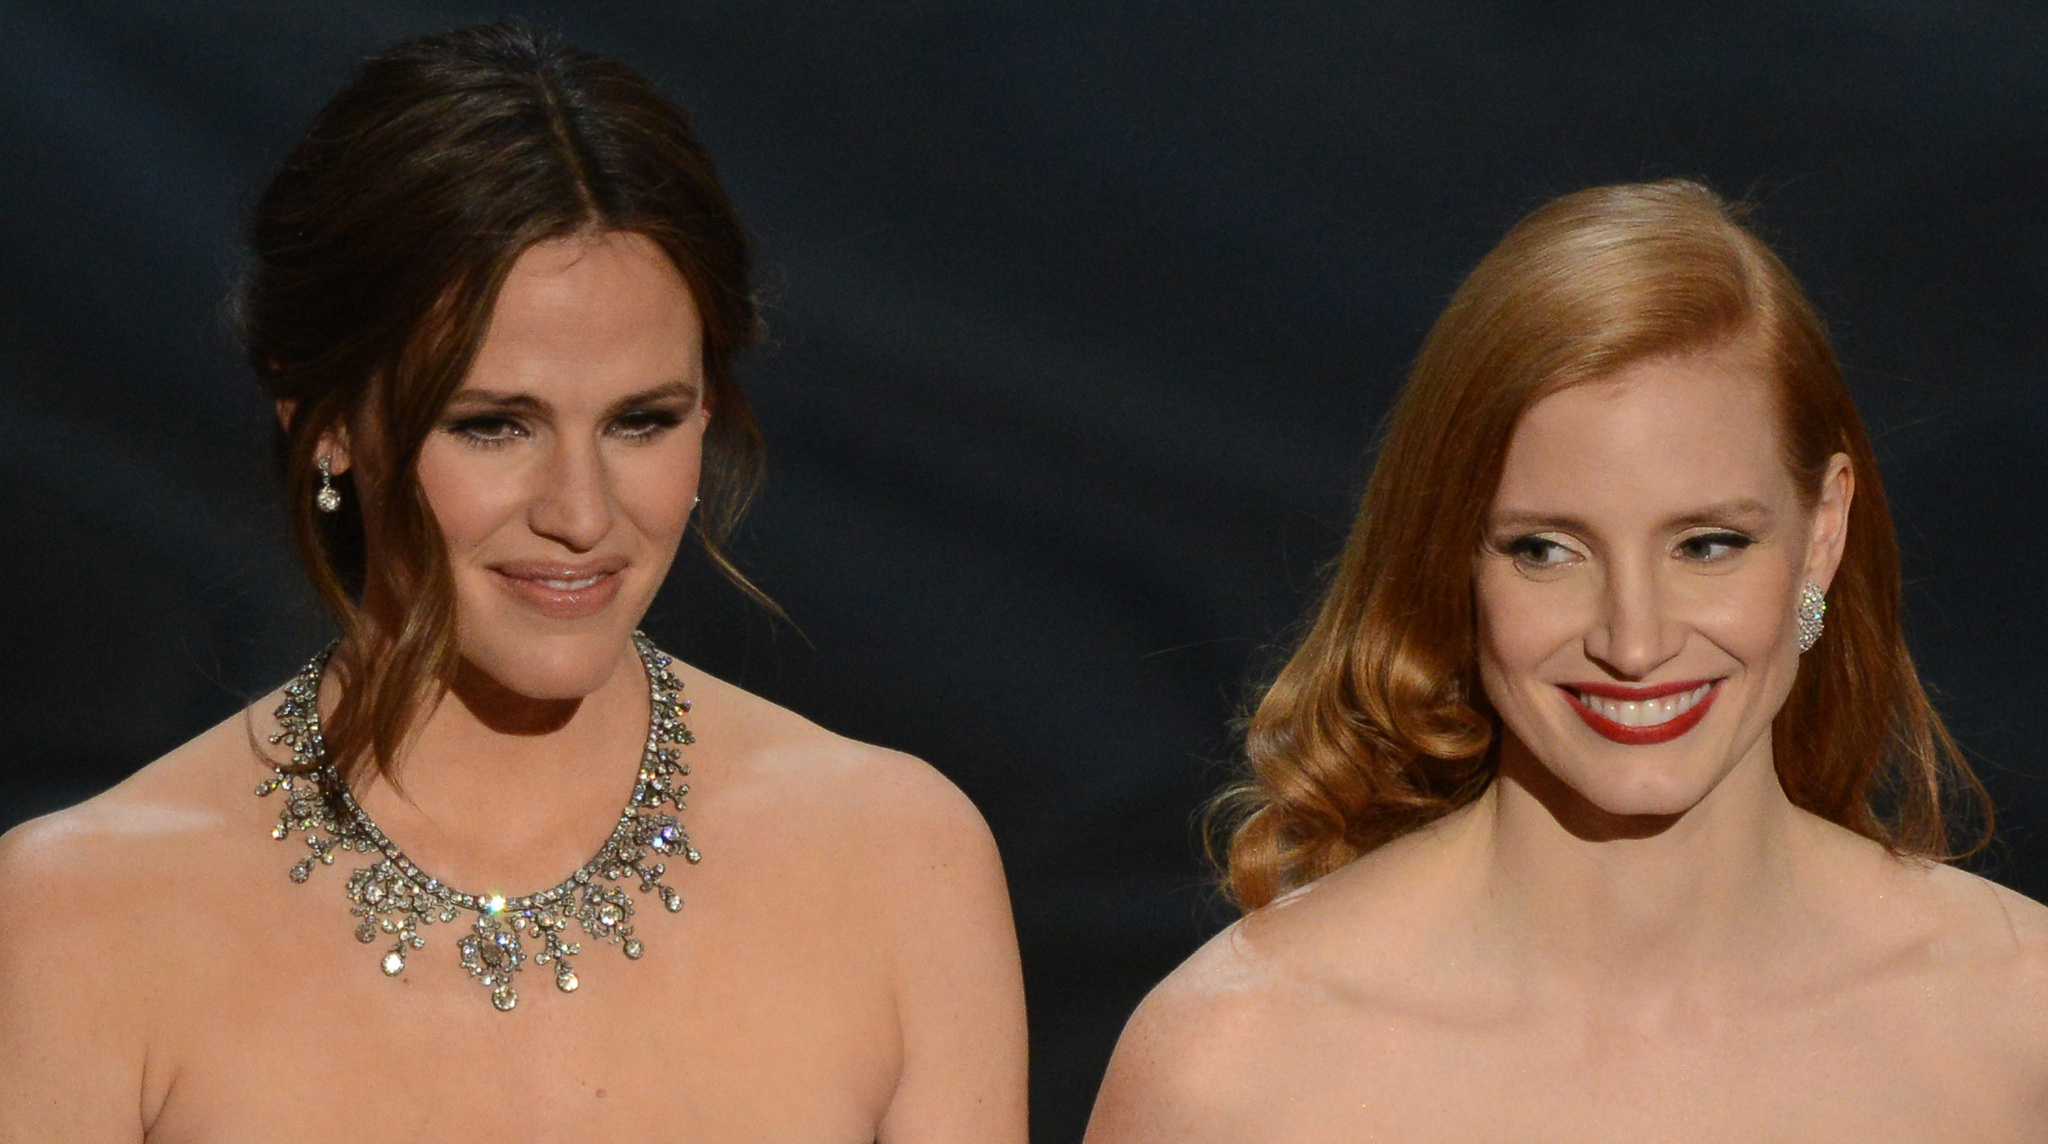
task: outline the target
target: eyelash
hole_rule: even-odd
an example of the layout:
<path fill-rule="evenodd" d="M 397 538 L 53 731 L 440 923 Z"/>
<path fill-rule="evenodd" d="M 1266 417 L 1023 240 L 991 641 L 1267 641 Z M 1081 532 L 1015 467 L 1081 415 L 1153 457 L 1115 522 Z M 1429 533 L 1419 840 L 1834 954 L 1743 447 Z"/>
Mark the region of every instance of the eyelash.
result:
<path fill-rule="evenodd" d="M 1557 563 L 1541 559 L 1548 551 L 1553 550 L 1575 555 L 1567 546 L 1544 537 L 1531 535 L 1516 538 L 1503 547 L 1503 551 L 1518 563 L 1539 567 L 1555 567 Z"/>
<path fill-rule="evenodd" d="M 517 437 L 526 435 L 526 428 L 513 418 L 494 414 L 485 414 L 450 420 L 445 427 L 447 431 L 473 446 L 489 448 L 500 446 Z"/>
<path fill-rule="evenodd" d="M 516 418 L 500 414 L 480 414 L 450 420 L 443 428 L 473 447 L 494 448 L 530 434 L 528 428 Z M 627 441 L 647 441 L 659 436 L 684 421 L 683 415 L 671 410 L 647 409 L 629 411 L 614 419 L 610 428 L 611 434 Z"/>
<path fill-rule="evenodd" d="M 1727 555 L 1695 555 L 1699 546 L 1714 545 L 1724 546 L 1738 552 L 1751 546 L 1754 542 L 1753 538 L 1731 531 L 1722 531 L 1694 535 L 1686 538 L 1679 543 L 1678 548 L 1690 559 L 1705 563 L 1726 559 Z"/>
<path fill-rule="evenodd" d="M 1718 531 L 1689 536 L 1678 542 L 1678 551 L 1686 558 L 1698 563 L 1714 563 L 1728 558 L 1728 553 L 1710 554 L 1701 550 L 1709 546 L 1720 546 L 1738 552 L 1756 543 L 1751 537 L 1733 531 Z M 1530 535 L 1514 539 L 1502 547 L 1502 551 L 1519 563 L 1539 568 L 1557 567 L 1561 562 L 1543 559 L 1553 551 L 1576 554 L 1566 545 L 1542 536 Z"/>
<path fill-rule="evenodd" d="M 684 417 L 673 410 L 650 410 L 633 410 L 615 419 L 614 425 L 618 427 L 620 436 L 635 440 L 646 440 L 658 436 L 680 424 Z"/>

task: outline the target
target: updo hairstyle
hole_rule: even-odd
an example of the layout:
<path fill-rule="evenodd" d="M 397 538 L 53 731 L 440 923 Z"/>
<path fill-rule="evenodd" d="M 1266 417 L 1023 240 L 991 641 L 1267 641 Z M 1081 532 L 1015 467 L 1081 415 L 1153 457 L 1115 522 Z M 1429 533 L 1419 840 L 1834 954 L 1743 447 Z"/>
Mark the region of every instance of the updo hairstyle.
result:
<path fill-rule="evenodd" d="M 616 231 L 645 235 L 670 257 L 686 283 L 702 322 L 709 422 L 696 534 L 716 565 L 752 593 L 720 549 L 758 485 L 763 444 L 747 401 L 732 379 L 730 360 L 758 337 L 746 238 L 708 158 L 683 115 L 637 72 L 518 22 L 501 22 L 401 42 L 375 57 L 322 109 L 261 194 L 247 228 L 248 262 L 233 303 L 241 340 L 265 393 L 293 411 L 275 439 L 298 554 L 343 639 L 333 665 L 346 685 L 325 730 L 329 757 L 348 778 L 368 764 L 387 777 L 416 718 L 444 693 L 456 664 L 453 590 L 444 541 L 416 478 L 417 456 L 485 337 L 497 294 L 519 255 L 543 240 Z M 345 429 L 357 463 L 337 479 L 344 507 L 332 515 L 314 509 L 320 441 L 336 428 Z M 365 533 L 364 497 L 379 505 L 377 537 Z"/>

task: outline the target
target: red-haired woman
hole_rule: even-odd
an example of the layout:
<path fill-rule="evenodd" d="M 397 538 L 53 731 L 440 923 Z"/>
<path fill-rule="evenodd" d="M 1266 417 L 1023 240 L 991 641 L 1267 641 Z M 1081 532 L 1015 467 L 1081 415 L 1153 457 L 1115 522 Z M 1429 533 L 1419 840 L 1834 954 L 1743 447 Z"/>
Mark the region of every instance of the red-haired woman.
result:
<path fill-rule="evenodd" d="M 637 73 L 516 24 L 405 42 L 375 59 L 320 114 L 256 205 L 239 315 L 249 357 L 280 414 L 280 452 L 302 556 L 342 636 L 283 690 L 84 805 L 19 828 L 0 849 L 0 1138 L 12 1142 L 310 1140 L 370 1135 L 436 1140 L 1023 1142 L 1024 1048 L 1020 975 L 999 861 L 980 817 L 953 786 L 916 759 L 848 741 L 660 653 L 635 632 L 689 525 L 715 556 L 755 479 L 760 440 L 729 365 L 755 331 L 742 230 L 685 120 Z"/>
<path fill-rule="evenodd" d="M 1949 865 L 1956 811 L 1982 794 L 1925 698 L 1901 637 L 1896 546 L 1871 451 L 1819 322 L 1785 267 L 1704 187 L 1669 182 L 1593 189 L 1548 204 L 1516 226 L 1461 286 L 1426 341 L 1395 411 L 1354 528 L 1312 627 L 1259 704 L 1248 731 L 1249 780 L 1230 795 L 1229 889 L 1247 914 L 1162 983 L 1133 1016 L 1111 1065 L 1089 1132 L 1093 1144 L 1205 1141 L 2040 1140 L 2048 1137 L 2048 911 Z"/>

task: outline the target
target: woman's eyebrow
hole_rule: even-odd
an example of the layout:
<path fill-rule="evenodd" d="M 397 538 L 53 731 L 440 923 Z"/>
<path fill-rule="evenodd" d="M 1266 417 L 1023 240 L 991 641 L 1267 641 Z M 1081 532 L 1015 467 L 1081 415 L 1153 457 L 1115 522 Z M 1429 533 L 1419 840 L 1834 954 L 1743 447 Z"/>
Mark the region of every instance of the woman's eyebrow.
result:
<path fill-rule="evenodd" d="M 547 403 L 531 395 L 522 393 L 509 393 L 483 389 L 465 388 L 458 391 L 449 398 L 448 407 L 481 408 L 504 411 L 530 412 L 545 411 L 548 407 Z"/>
<path fill-rule="evenodd" d="M 1553 530 L 1580 533 L 1593 531 L 1590 523 L 1583 518 L 1565 514 L 1535 511 L 1514 510 L 1490 515 L 1486 522 L 1489 527 L 1497 529 L 1519 528 L 1537 530 Z"/>
<path fill-rule="evenodd" d="M 1739 498 L 1684 510 L 1665 518 L 1664 528 L 1674 529 L 1712 525 L 1736 525 L 1754 527 L 1768 520 L 1771 514 L 1770 506 L 1756 498 Z M 1487 527 L 1496 529 L 1556 530 L 1583 534 L 1594 530 L 1592 524 L 1584 518 L 1565 513 L 1523 510 L 1510 510 L 1488 516 Z"/>
<path fill-rule="evenodd" d="M 700 398 L 700 387 L 693 382 L 681 379 L 675 379 L 623 397 L 613 403 L 608 412 L 613 415 L 635 408 L 667 401 L 681 400 L 693 406 Z"/>
<path fill-rule="evenodd" d="M 1674 515 L 1666 521 L 1667 527 L 1675 529 L 1711 525 L 1739 525 L 1752 528 L 1770 519 L 1772 509 L 1762 501 L 1752 498 L 1739 498 L 1702 507 Z"/>

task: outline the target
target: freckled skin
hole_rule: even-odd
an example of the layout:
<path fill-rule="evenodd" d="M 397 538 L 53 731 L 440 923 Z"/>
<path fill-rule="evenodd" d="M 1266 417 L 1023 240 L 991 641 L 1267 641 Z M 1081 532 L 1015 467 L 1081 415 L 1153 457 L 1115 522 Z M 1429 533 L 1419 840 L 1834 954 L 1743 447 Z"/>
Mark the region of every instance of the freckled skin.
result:
<path fill-rule="evenodd" d="M 1087 1142 L 1427 1142 L 2024 1141 L 2048 1134 L 2048 909 L 1960 871 L 1902 859 L 1791 806 L 1775 779 L 1769 727 L 1797 672 L 1795 604 L 1803 580 L 1827 584 L 1837 564 L 1855 476 L 1838 457 L 1810 509 L 1781 465 L 1771 404 L 1751 347 L 1642 363 L 1536 401 L 1517 426 L 1474 566 L 1482 685 L 1506 725 L 1499 778 L 1476 803 L 1252 914 L 1205 946 L 1150 995 L 1125 1029 L 1098 1099 Z M 1641 684 L 1717 680 L 1716 700 L 1696 727 L 1664 743 L 1625 746 L 1589 728 L 1560 684 Z"/>
<path fill-rule="evenodd" d="M 687 906 L 677 915 L 638 895 L 639 961 L 582 935 L 575 994 L 556 993 L 545 968 L 521 973 L 517 1009 L 501 1014 L 458 965 L 459 925 L 432 925 L 396 980 L 379 971 L 379 947 L 356 942 L 344 887 L 354 855 L 294 886 L 285 875 L 297 853 L 270 838 L 278 802 L 254 797 L 276 693 L 85 804 L 16 828 L 0 847 L 0 1141 L 57 1144 L 314 1141 L 366 1130 L 429 1141 L 940 1142 L 1025 1140 L 1023 995 L 1003 876 L 987 827 L 959 791 L 919 760 L 841 738 L 680 662 L 695 736 L 686 824 L 704 862 L 669 871 Z M 379 824 L 424 870 L 470 892 L 519 894 L 554 885 L 599 848 L 631 791 L 649 715 L 645 675 L 628 641 L 675 555 L 695 499 L 706 424 L 700 325 L 680 274 L 645 237 L 611 234 L 541 243 L 514 264 L 474 367 L 419 456 L 419 480 L 449 548 L 462 663 L 452 694 L 430 713 L 402 760 L 403 793 L 368 779 L 355 792 Z M 534 583 L 595 567 L 612 578 L 593 606 L 554 607 Z M 375 461 L 338 434 L 327 443 L 340 468 Z"/>

